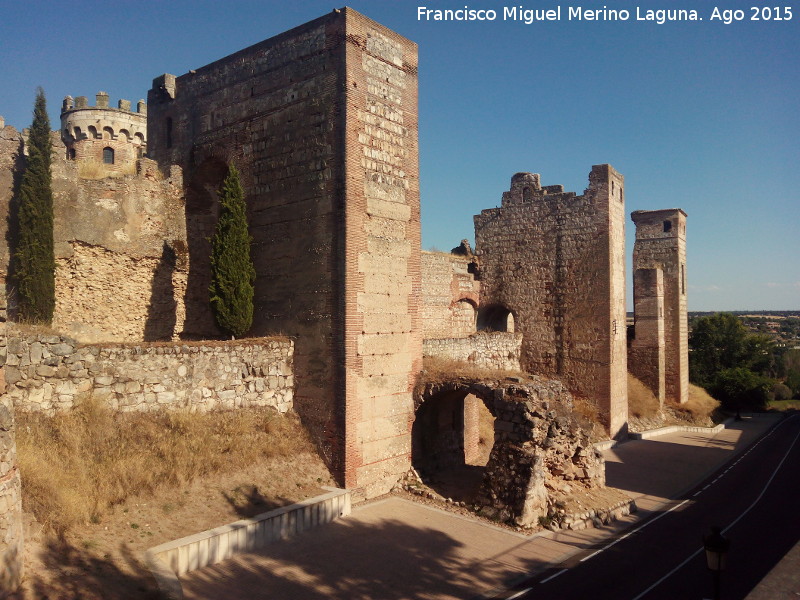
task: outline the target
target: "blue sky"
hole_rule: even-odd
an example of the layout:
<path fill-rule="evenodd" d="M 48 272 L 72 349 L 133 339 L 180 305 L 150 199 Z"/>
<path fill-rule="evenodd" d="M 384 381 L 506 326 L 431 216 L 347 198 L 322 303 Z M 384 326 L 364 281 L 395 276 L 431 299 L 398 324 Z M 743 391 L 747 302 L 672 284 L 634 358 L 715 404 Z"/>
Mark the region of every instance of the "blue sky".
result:
<path fill-rule="evenodd" d="M 515 171 L 540 172 L 543 185 L 563 184 L 567 190 L 583 193 L 592 164 L 609 163 L 626 176 L 626 210 L 682 207 L 688 214 L 689 310 L 800 309 L 800 75 L 800 2 L 782 2 L 793 11 L 792 21 L 750 21 L 752 3 L 730 1 L 723 8 L 744 10 L 744 20 L 727 24 L 711 20 L 713 0 L 572 2 L 470 2 L 353 0 L 350 6 L 420 44 L 420 148 L 423 248 L 451 249 L 463 238 L 473 239 L 472 215 L 498 204 Z M 181 2 L 0 2 L 0 112 L 9 126 L 29 127 L 36 85 L 45 87 L 54 128 L 63 97 L 109 92 L 111 100 L 145 98 L 153 78 L 165 72 L 179 75 L 321 15 L 339 5 L 328 2 Z M 464 8 L 495 9 L 502 13 L 495 22 L 419 22 L 416 8 Z M 527 24 L 502 20 L 503 6 L 521 6 L 531 9 L 562 7 L 562 21 Z M 636 20 L 635 7 L 696 9 L 703 21 L 655 23 Z M 565 18 L 569 6 L 631 10 L 629 21 L 581 22 Z M 628 255 L 632 252 L 633 225 L 627 221 Z"/>

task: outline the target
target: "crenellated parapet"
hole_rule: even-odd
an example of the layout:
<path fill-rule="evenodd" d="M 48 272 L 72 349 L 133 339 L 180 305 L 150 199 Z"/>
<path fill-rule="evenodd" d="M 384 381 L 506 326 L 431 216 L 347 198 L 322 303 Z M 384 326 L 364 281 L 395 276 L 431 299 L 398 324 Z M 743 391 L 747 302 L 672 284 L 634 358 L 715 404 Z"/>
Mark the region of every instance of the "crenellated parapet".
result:
<path fill-rule="evenodd" d="M 87 163 L 93 163 L 99 167 L 91 171 L 91 177 L 135 172 L 136 160 L 144 155 L 146 148 L 147 120 L 147 108 L 143 99 L 138 102 L 134 111 L 129 100 L 119 100 L 116 108 L 110 107 L 108 93 L 100 91 L 96 96 L 96 106 L 90 106 L 87 97 L 79 96 L 73 100 L 71 96 L 66 96 L 62 104 L 61 119 L 61 137 L 66 147 L 66 159 Z"/>

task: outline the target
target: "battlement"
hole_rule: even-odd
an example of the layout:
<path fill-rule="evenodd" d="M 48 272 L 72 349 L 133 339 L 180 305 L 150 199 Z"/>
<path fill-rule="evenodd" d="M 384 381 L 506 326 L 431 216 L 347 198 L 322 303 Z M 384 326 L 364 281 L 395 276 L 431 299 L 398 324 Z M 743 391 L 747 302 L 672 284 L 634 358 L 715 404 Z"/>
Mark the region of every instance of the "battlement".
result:
<path fill-rule="evenodd" d="M 86 96 L 79 96 L 73 100 L 72 96 L 66 96 L 62 104 L 61 119 L 61 137 L 66 147 L 67 159 L 102 164 L 107 173 L 132 171 L 136 160 L 144 156 L 146 149 L 147 117 L 147 107 L 144 100 L 138 100 L 135 113 L 131 109 L 131 101 L 123 99 L 119 100 L 116 108 L 109 107 L 109 95 L 105 92 L 101 91 L 96 94 L 96 106 L 90 106 Z"/>
<path fill-rule="evenodd" d="M 540 174 L 525 172 L 519 172 L 512 176 L 510 190 L 503 193 L 502 202 L 503 207 L 522 204 L 546 199 L 550 200 L 556 198 L 567 200 L 572 200 L 580 197 L 574 192 L 564 192 L 564 185 L 556 185 L 542 186 Z M 624 178 L 608 164 L 594 165 L 589 175 L 589 187 L 584 194 L 597 191 L 600 186 L 609 186 L 608 192 L 611 196 L 622 200 L 622 187 Z"/>

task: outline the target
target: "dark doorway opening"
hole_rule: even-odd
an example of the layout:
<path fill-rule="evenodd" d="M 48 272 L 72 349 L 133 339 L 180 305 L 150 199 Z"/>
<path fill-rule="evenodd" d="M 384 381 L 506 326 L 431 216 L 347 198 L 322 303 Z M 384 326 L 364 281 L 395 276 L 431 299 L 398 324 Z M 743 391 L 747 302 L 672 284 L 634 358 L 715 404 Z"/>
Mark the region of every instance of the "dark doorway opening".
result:
<path fill-rule="evenodd" d="M 426 485 L 447 499 L 469 503 L 473 501 L 478 492 L 494 441 L 494 417 L 482 399 L 463 391 L 447 391 L 425 401 L 417 410 L 412 430 L 412 463 Z"/>

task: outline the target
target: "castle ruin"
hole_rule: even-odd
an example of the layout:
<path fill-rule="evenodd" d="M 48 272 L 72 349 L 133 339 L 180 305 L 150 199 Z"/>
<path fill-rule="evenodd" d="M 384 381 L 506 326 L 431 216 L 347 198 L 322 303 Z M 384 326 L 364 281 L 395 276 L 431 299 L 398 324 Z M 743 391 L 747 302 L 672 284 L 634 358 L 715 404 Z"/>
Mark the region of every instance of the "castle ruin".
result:
<path fill-rule="evenodd" d="M 688 395 L 685 259 L 685 213 L 679 209 L 633 212 L 637 241 L 634 249 L 635 333 L 626 347 L 624 177 L 608 165 L 592 166 L 587 189 L 580 196 L 557 185 L 542 186 L 538 174 L 516 173 L 499 206 L 475 215 L 475 253 L 464 242 L 453 254 L 421 252 L 417 99 L 417 48 L 414 43 L 351 9 L 345 7 L 184 75 L 161 74 L 134 112 L 124 99 L 110 109 L 108 95 L 100 91 L 92 108 L 85 97 L 63 100 L 60 132 L 54 134 L 53 174 L 57 296 L 54 328 L 84 342 L 122 342 L 214 339 L 220 336 L 209 308 L 210 238 L 218 215 L 217 191 L 231 161 L 239 168 L 246 197 L 257 272 L 252 336 L 285 335 L 293 339 L 293 373 L 280 375 L 294 383 L 293 404 L 339 482 L 363 498 L 387 493 L 412 464 L 412 431 L 420 406 L 413 398 L 424 354 L 505 369 L 519 369 L 563 382 L 564 392 L 597 403 L 610 437 L 623 438 L 627 429 L 627 374 L 629 366 L 660 398 L 684 403 Z M 9 245 L 0 247 L 0 271 L 7 273 L 13 251 L 15 186 L 25 162 L 25 134 L 0 126 L 0 223 Z M 429 422 L 450 423 L 458 451 L 469 455 L 475 445 L 476 399 L 465 386 L 443 400 L 447 407 Z"/>

